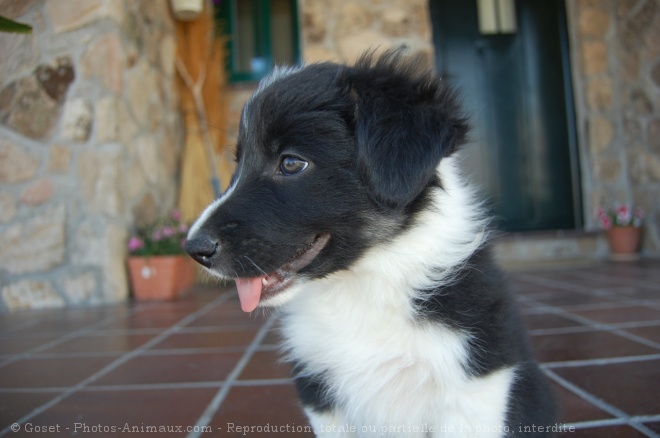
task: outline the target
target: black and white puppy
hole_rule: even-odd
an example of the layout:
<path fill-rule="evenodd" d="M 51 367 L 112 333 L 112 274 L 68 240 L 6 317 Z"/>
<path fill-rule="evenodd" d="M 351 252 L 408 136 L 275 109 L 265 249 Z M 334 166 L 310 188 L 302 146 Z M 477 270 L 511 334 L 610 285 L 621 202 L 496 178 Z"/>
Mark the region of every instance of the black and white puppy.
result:
<path fill-rule="evenodd" d="M 228 191 L 205 210 L 190 230 L 186 250 L 217 277 L 235 278 L 243 311 L 249 312 L 260 306 L 281 306 L 284 347 L 287 359 L 293 363 L 300 398 L 318 436 L 503 436 L 552 424 L 553 405 L 545 383 L 528 347 L 525 331 L 501 273 L 492 263 L 487 242 L 487 223 L 470 189 L 465 186 L 458 173 L 456 151 L 465 142 L 468 126 L 454 94 L 444 82 L 421 70 L 417 61 L 393 50 L 378 58 L 366 54 L 353 67 L 324 62 L 301 68 L 277 69 L 263 80 L 244 108 L 237 145 L 237 168 Z"/>

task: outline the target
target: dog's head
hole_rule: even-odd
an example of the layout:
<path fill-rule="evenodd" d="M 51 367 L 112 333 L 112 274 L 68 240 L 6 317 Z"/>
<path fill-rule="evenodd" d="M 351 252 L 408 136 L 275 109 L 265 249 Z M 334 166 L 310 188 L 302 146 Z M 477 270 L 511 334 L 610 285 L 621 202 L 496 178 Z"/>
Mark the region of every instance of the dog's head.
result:
<path fill-rule="evenodd" d="M 413 220 L 415 214 L 425 203 L 429 189 L 441 185 L 435 171 L 441 159 L 453 153 L 464 141 L 467 128 L 454 96 L 446 85 L 427 72 L 420 71 L 418 62 L 397 52 L 389 52 L 378 59 L 366 54 L 353 67 L 329 63 L 315 64 L 302 68 L 277 70 L 262 82 L 243 110 L 236 152 L 236 170 L 228 190 L 206 210 L 191 228 L 185 249 L 200 263 L 217 276 L 236 279 L 243 310 L 250 311 L 260 304 L 278 304 L 291 297 L 299 284 L 348 268 L 369 248 L 390 238 Z"/>

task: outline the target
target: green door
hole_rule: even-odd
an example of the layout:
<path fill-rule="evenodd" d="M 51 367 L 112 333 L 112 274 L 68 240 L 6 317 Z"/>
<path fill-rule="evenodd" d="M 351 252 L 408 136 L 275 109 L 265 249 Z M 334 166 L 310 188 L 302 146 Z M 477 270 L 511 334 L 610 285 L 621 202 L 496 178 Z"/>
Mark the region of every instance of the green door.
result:
<path fill-rule="evenodd" d="M 471 143 L 467 148 L 464 162 L 467 172 L 488 199 L 500 229 L 511 231 L 575 228 L 581 224 L 579 182 L 576 148 L 564 6 L 561 0 L 516 0 L 516 31 L 512 33 L 482 34 L 479 28 L 477 0 L 431 0 L 430 5 L 436 51 L 437 71 L 459 88 L 472 123 Z"/>

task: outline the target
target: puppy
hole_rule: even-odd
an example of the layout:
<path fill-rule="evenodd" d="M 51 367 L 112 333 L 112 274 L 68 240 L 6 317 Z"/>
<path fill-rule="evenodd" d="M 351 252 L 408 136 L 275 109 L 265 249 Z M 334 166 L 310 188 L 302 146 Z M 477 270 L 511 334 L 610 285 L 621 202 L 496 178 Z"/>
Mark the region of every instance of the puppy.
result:
<path fill-rule="evenodd" d="M 242 309 L 248 313 L 259 307 L 280 306 L 284 350 L 293 367 L 302 404 L 317 436 L 394 436 L 409 437 L 465 436 L 498 437 L 546 427 L 553 422 L 553 404 L 542 375 L 533 359 L 515 303 L 489 253 L 487 223 L 472 193 L 459 176 L 456 153 L 466 140 L 468 125 L 454 93 L 446 83 L 421 70 L 417 61 L 395 50 L 378 57 L 366 53 L 353 67 L 324 62 L 301 68 L 279 68 L 263 80 L 243 109 L 236 153 L 236 171 L 226 193 L 210 205 L 191 228 L 186 250 L 216 277 L 235 278 Z"/>

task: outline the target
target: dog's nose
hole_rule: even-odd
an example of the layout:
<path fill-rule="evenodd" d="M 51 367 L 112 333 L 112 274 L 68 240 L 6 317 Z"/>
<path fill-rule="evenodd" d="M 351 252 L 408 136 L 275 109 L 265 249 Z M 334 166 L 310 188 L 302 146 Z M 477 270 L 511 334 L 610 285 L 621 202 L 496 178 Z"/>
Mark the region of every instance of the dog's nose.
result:
<path fill-rule="evenodd" d="M 202 265 L 208 268 L 211 266 L 211 258 L 217 253 L 219 246 L 219 242 L 207 235 L 202 234 L 186 241 L 185 248 L 186 252 L 196 261 Z"/>

